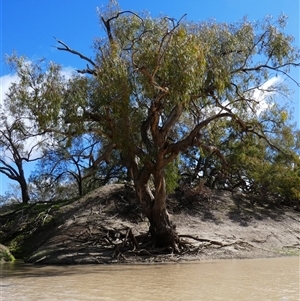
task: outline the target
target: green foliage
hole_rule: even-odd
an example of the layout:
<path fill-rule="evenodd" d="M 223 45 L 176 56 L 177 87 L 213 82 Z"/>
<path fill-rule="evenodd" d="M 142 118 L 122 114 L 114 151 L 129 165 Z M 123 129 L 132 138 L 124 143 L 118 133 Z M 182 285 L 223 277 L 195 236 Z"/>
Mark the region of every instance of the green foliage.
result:
<path fill-rule="evenodd" d="M 62 93 L 64 89 L 64 78 L 60 71 L 62 67 L 51 62 L 46 65 L 43 59 L 36 62 L 32 62 L 24 56 L 18 57 L 16 53 L 11 56 L 7 57 L 7 62 L 17 74 L 20 81 L 12 84 L 9 90 L 6 103 L 10 111 L 13 115 L 27 117 L 38 122 L 37 126 L 44 128 L 54 125 L 57 125 L 62 99 Z"/>
<path fill-rule="evenodd" d="M 165 171 L 165 178 L 166 188 L 167 194 L 172 193 L 173 193 L 178 186 L 179 184 L 180 175 L 179 164 L 179 160 L 177 159 L 175 160 L 166 166 Z"/>
<path fill-rule="evenodd" d="M 286 200 L 289 201 L 300 201 L 300 194 L 299 149 L 296 145 L 296 139 L 297 135 L 292 136 L 293 131 L 291 127 L 285 127 L 281 137 L 277 134 L 276 139 L 280 139 L 280 149 L 275 149 L 270 147 L 267 142 L 252 135 L 244 136 L 242 140 L 236 140 L 229 141 L 226 148 L 229 152 L 227 156 L 229 178 L 232 186 L 239 183 L 238 187 L 241 187 L 251 193 L 257 194 L 266 199 L 271 198 L 280 201 Z"/>
<path fill-rule="evenodd" d="M 287 108 L 280 108 L 273 104 L 277 96 L 288 97 L 289 93 L 284 84 L 284 79 L 289 77 L 290 66 L 299 67 L 300 50 L 292 45 L 294 39 L 283 32 L 286 19 L 283 15 L 276 21 L 267 18 L 262 21 L 253 23 L 246 19 L 233 24 L 210 22 L 193 23 L 183 19 L 177 20 L 164 16 L 153 18 L 147 13 L 141 15 L 128 11 L 121 11 L 113 0 L 104 12 L 99 11 L 99 16 L 106 34 L 95 41 L 95 57 L 93 61 L 80 53 L 79 57 L 88 62 L 87 69 L 79 70 L 80 74 L 67 79 L 61 74 L 61 66 L 43 61 L 33 62 L 13 54 L 8 61 L 20 77 L 20 82 L 12 85 L 6 100 L 7 108 L 14 114 L 30 119 L 33 127 L 50 134 L 46 138 L 64 142 L 59 162 L 65 162 L 77 155 L 69 152 L 74 145 L 73 137 L 93 135 L 116 153 L 116 158 L 123 160 L 121 166 L 126 166 L 135 182 L 150 181 L 152 175 L 165 175 L 167 192 L 173 191 L 177 185 L 180 166 L 176 160 L 180 154 L 196 148 L 204 166 L 202 171 L 206 177 L 206 168 L 220 171 L 233 185 L 251 185 L 251 189 L 266 188 L 280 195 L 284 194 L 291 198 L 298 198 L 298 170 L 288 168 L 298 164 L 291 160 L 285 166 L 288 156 L 282 159 L 278 150 L 281 141 L 285 138 L 284 154 L 293 155 L 297 153 L 292 134 L 288 126 L 289 116 Z M 78 55 L 59 39 L 60 49 Z M 87 171 L 81 164 L 79 169 L 84 175 Z M 286 179 L 280 179 L 277 174 L 286 174 Z M 280 82 L 274 79 L 275 73 L 279 76 Z M 106 169 L 111 167 L 98 164 Z M 91 184 L 85 181 L 86 188 Z"/>

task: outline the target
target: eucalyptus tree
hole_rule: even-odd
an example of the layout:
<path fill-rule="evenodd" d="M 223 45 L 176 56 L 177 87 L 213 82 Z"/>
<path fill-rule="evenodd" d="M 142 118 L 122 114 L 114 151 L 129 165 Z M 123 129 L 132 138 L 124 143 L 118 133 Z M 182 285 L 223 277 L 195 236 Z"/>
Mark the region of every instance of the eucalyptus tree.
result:
<path fill-rule="evenodd" d="M 35 162 L 39 160 L 43 156 L 42 149 L 45 143 L 47 131 L 44 131 L 43 126 L 37 126 L 34 120 L 42 116 L 46 105 L 49 109 L 49 100 L 51 88 L 51 80 L 57 77 L 59 69 L 51 65 L 46 73 L 42 73 L 43 67 L 43 60 L 38 61 L 38 63 L 33 63 L 23 57 L 19 57 L 15 53 L 7 58 L 7 62 L 16 72 L 18 79 L 16 82 L 12 83 L 7 92 L 0 107 L 0 148 L 1 152 L 0 157 L 0 172 L 12 180 L 17 182 L 20 186 L 23 203 L 28 203 L 30 199 L 30 193 L 28 189 L 28 182 L 26 178 L 24 168 L 26 163 Z M 19 101 L 23 98 L 31 102 L 28 108 L 19 106 Z M 43 95 L 45 102 L 37 101 L 40 95 Z M 54 111 L 55 103 L 51 97 L 51 107 Z M 43 82 L 48 84 L 43 86 Z M 48 115 L 50 110 L 47 110 Z"/>
<path fill-rule="evenodd" d="M 108 152 L 114 149 L 119 151 L 133 181 L 138 201 L 150 223 L 150 232 L 156 246 L 166 246 L 178 251 L 180 240 L 166 207 L 166 193 L 165 172 L 168 166 L 173 163 L 177 156 L 193 147 L 197 147 L 219 158 L 223 165 L 227 165 L 222 152 L 210 137 L 212 130 L 217 131 L 224 120 L 228 131 L 233 128 L 244 135 L 255 135 L 273 146 L 273 136 L 268 134 L 268 124 L 259 122 L 257 115 L 262 100 L 256 96 L 256 91 L 271 90 L 270 97 L 277 92 L 284 94 L 283 84 L 285 77 L 295 83 L 289 73 L 291 67 L 299 67 L 299 50 L 293 46 L 293 38 L 283 33 L 286 19 L 283 15 L 276 21 L 267 18 L 259 23 L 252 23 L 246 19 L 235 24 L 208 22 L 195 23 L 186 21 L 184 16 L 178 20 L 165 16 L 154 18 L 146 14 L 140 14 L 130 11 L 120 11 L 117 5 L 112 5 L 106 10 L 98 13 L 106 36 L 97 39 L 94 45 L 95 55 L 92 59 L 70 47 L 63 41 L 57 40 L 59 50 L 78 56 L 87 64 L 85 68 L 77 70 L 80 74 L 67 81 L 60 80 L 58 75 L 53 78 L 56 87 L 47 94 L 37 88 L 37 93 L 33 95 L 18 93 L 17 88 L 14 104 L 29 112 L 40 127 L 55 131 L 63 125 L 65 133 L 93 132 L 105 139 Z M 283 80 L 265 88 L 268 81 L 277 75 Z M 43 116 L 39 115 L 35 109 L 38 105 L 43 105 Z M 153 189 L 148 185 L 153 182 Z"/>
<path fill-rule="evenodd" d="M 9 179 L 18 183 L 21 190 L 22 203 L 26 204 L 29 202 L 30 198 L 27 181 L 24 169 L 26 163 L 37 161 L 41 155 L 37 152 L 43 141 L 42 137 L 38 134 L 35 134 L 29 130 L 24 121 L 18 118 L 9 118 L 3 114 L 2 114 L 0 122 L 0 173 L 8 177 Z"/>

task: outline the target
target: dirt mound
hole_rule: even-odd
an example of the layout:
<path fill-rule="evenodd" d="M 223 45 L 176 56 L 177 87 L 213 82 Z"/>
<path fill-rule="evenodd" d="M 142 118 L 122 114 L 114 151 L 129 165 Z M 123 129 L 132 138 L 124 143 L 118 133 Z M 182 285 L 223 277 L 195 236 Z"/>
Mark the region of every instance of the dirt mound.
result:
<path fill-rule="evenodd" d="M 286 255 L 299 255 L 300 242 L 299 213 L 288 208 L 268 208 L 261 206 L 252 207 L 250 203 L 243 195 L 233 195 L 228 192 L 216 191 L 208 198 L 187 202 L 171 197 L 168 201 L 171 217 L 176 226 L 185 247 L 180 254 L 174 254 L 168 250 L 157 249 L 152 246 L 148 233 L 149 224 L 137 204 L 133 190 L 123 185 L 115 184 L 102 187 L 76 201 L 57 204 L 49 204 L 41 211 L 37 211 L 25 230 L 18 230 L 13 236 L 3 235 L 4 228 L 9 231 L 7 223 L 1 221 L 2 239 L 6 245 L 12 245 L 20 235 L 24 236 L 22 250 L 27 257 L 26 261 L 34 263 L 51 264 L 107 263 L 118 262 L 144 262 L 193 260 L 223 258 L 239 258 L 272 257 Z M 15 211 L 14 220 L 20 220 L 20 216 Z M 12 212 L 2 213 L 1 219 L 8 215 Z"/>

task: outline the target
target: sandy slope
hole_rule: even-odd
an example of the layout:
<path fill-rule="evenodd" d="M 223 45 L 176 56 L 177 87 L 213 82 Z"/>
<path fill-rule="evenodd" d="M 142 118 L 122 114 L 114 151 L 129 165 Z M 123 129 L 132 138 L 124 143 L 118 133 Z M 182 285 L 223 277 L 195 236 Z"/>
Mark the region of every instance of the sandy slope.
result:
<path fill-rule="evenodd" d="M 169 199 L 171 218 L 177 226 L 177 230 L 185 242 L 192 243 L 180 254 L 156 254 L 157 250 L 145 249 L 142 245 L 140 250 L 134 247 L 132 237 L 139 239 L 141 234 L 147 232 L 149 226 L 146 219 L 142 215 L 132 193 L 124 192 L 123 185 L 110 185 L 96 190 L 79 200 L 60 209 L 59 213 L 52 217 L 51 227 L 42 228 L 27 242 L 33 246 L 34 252 L 26 259 L 30 262 L 48 264 L 135 262 L 198 260 L 220 258 L 240 258 L 273 257 L 285 255 L 299 255 L 300 241 L 300 212 L 287 208 L 274 209 L 257 206 L 253 209 L 247 200 L 242 196 L 233 196 L 228 192 L 215 192 L 209 200 L 184 203 L 179 200 Z"/>

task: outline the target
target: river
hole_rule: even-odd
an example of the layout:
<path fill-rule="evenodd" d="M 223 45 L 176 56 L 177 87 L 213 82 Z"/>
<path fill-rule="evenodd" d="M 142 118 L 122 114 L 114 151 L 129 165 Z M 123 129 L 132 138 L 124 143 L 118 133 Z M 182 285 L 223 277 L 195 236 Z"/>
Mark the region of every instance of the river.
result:
<path fill-rule="evenodd" d="M 190 301 L 236 300 L 241 301 L 274 301 L 278 300 L 287 301 L 299 301 L 299 257 L 286 257 L 282 258 L 235 260 L 221 260 L 174 264 L 130 265 L 92 265 L 70 266 L 37 266 L 17 263 L 13 264 L 1 264 L 0 301 L 19 301 L 23 300 L 38 301 L 73 301 L 104 300 L 111 301 L 116 300 L 135 301 L 139 300 Z"/>

